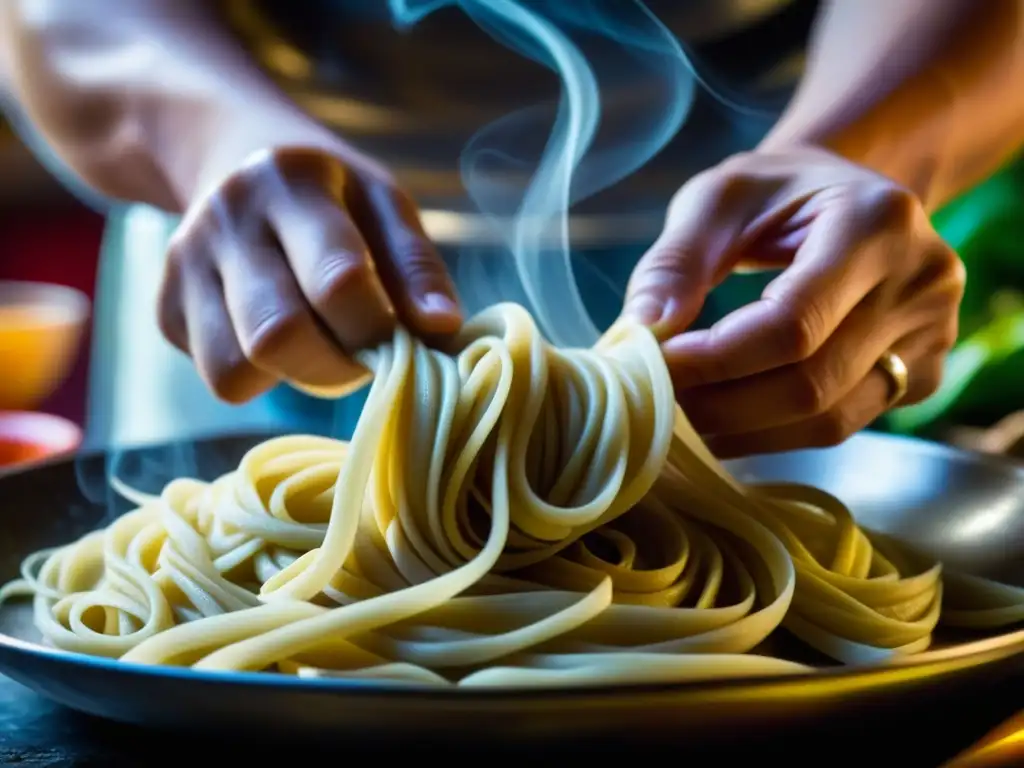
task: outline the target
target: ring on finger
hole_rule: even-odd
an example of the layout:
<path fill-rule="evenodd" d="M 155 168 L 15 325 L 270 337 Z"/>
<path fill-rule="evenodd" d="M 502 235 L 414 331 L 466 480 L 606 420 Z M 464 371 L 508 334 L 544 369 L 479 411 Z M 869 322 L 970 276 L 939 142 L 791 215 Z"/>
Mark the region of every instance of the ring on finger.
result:
<path fill-rule="evenodd" d="M 886 404 L 887 409 L 891 409 L 906 397 L 909 387 L 909 373 L 906 363 L 898 354 L 890 350 L 884 353 L 876 363 L 889 380 L 889 394 Z"/>

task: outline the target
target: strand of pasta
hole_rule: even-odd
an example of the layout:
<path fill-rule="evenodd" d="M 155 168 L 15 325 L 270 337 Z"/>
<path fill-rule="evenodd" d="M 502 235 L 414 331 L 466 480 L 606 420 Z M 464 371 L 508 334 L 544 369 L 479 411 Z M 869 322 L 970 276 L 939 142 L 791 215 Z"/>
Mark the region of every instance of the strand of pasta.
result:
<path fill-rule="evenodd" d="M 306 676 L 359 677 L 411 684 L 479 686 L 572 685 L 622 681 L 669 681 L 806 672 L 810 667 L 767 654 L 769 637 L 780 626 L 828 657 L 851 665 L 905 659 L 928 648 L 940 616 L 960 626 L 999 628 L 1024 619 L 1024 590 L 953 573 L 944 614 L 941 569 L 886 538 L 861 530 L 841 502 L 818 489 L 788 484 L 743 486 L 712 456 L 675 403 L 671 382 L 655 338 L 639 325 L 617 324 L 592 350 L 560 350 L 546 344 L 527 313 L 516 305 L 498 305 L 469 321 L 448 355 L 417 342 L 404 331 L 363 361 L 376 375 L 351 443 L 304 435 L 272 439 L 252 449 L 233 472 L 211 483 L 177 479 L 156 498 L 121 488 L 139 507 L 103 530 L 26 559 L 20 580 L 0 589 L 0 600 L 32 595 L 36 625 L 48 643 L 62 649 L 147 664 L 186 665 L 209 670 L 273 670 Z"/>

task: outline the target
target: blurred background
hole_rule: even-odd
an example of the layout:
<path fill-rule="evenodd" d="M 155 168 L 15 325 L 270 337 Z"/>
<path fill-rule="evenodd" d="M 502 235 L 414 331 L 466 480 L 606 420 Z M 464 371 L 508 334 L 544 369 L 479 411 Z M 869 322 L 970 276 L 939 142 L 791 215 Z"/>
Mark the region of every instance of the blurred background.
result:
<path fill-rule="evenodd" d="M 90 366 L 91 341 L 98 314 L 107 339 L 131 331 L 96 299 L 99 258 L 106 228 L 104 216 L 77 199 L 31 154 L 0 115 L 0 469 L 26 454 L 16 447 L 46 433 L 51 452 L 76 448 L 85 426 L 90 377 L 98 399 L 110 401 L 105 408 L 112 411 L 134 387 L 96 376 L 108 366 Z M 961 340 L 950 359 L 942 390 L 925 403 L 890 414 L 877 428 L 956 443 L 967 448 L 1024 456 L 1024 227 L 1020 202 L 1024 197 L 1024 165 L 1019 159 L 936 214 L 935 226 L 964 259 L 970 279 L 961 314 Z M 753 300 L 763 285 L 762 278 L 731 277 L 730 289 Z M 147 392 L 140 402 L 129 421 L 156 421 L 151 412 L 156 392 Z M 188 400 L 189 412 L 201 407 L 202 394 L 183 390 L 175 382 L 173 395 Z M 744 37 L 723 51 L 722 61 L 737 61 L 736 44 L 750 48 Z M 782 85 L 771 85 L 771 92 L 787 92 L 798 74 L 799 66 Z M 706 131 L 699 119 L 690 121 L 685 130 Z M 110 441 L 109 432 L 93 427 L 92 432 L 103 432 L 103 445 Z M 761 30 L 759 39 L 768 39 L 770 30 Z M 120 250 L 137 251 L 135 244 Z M 144 360 L 137 366 L 153 367 Z M 138 268 L 151 271 L 149 263 Z"/>
<path fill-rule="evenodd" d="M 98 263 L 103 239 L 104 217 L 79 200 L 42 166 L 0 115 L 0 364 L 7 387 L 0 383 L 0 413 L 14 410 L 55 416 L 82 429 L 85 425 L 93 314 L 82 316 L 75 294 L 40 294 L 41 284 L 69 288 L 91 303 L 95 296 Z M 963 307 L 961 341 L 950 360 L 944 388 L 926 403 L 894 414 L 879 428 L 942 440 L 970 448 L 1024 457 L 1024 328 L 1024 262 L 1019 255 L 1024 246 L 1024 218 L 1016 203 L 1024 193 L 1024 175 L 1018 162 L 939 213 L 935 223 L 967 262 L 970 288 Z M 23 313 L 3 312 L 26 297 L 42 305 L 71 307 L 70 314 L 28 317 Z M 54 430 L 58 447 L 73 448 L 82 437 L 68 434 L 66 424 L 36 422 L 25 428 L 19 423 L 15 432 Z M 28 456 L 10 447 L 20 441 L 0 420 L 0 467 Z"/>
<path fill-rule="evenodd" d="M 79 202 L 39 164 L 0 115 L 0 310 L 10 310 L 19 298 L 33 294 L 46 304 L 74 301 L 74 294 L 62 292 L 42 296 L 35 286 L 23 286 L 21 291 L 3 290 L 13 281 L 71 287 L 91 300 L 94 289 L 104 218 Z M 90 345 L 90 322 L 81 323 L 80 332 L 75 321 L 76 306 L 72 315 L 51 312 L 30 317 L 22 313 L 0 311 L 0 366 L 6 383 L 0 385 L 0 409 L 23 409 L 59 416 L 81 427 L 84 421 Z M 27 368 L 38 362 L 39 373 L 10 369 L 19 362 L 7 358 L 17 352 Z M 33 391 L 13 391 L 20 385 Z M 31 372 L 36 379 L 28 382 Z"/>

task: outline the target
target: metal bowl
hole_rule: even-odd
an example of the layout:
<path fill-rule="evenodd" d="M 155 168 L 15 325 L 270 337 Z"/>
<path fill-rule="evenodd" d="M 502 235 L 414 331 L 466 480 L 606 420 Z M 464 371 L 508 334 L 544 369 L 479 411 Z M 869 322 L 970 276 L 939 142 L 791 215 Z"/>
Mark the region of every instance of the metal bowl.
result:
<path fill-rule="evenodd" d="M 887 741 L 912 746 L 916 757 L 932 755 L 933 766 L 1024 704 L 1021 688 L 1023 632 L 1005 635 L 986 646 L 916 667 L 824 671 L 804 677 L 699 684 L 627 686 L 548 692 L 413 691 L 339 680 L 300 680 L 261 674 L 198 674 L 187 670 L 146 668 L 52 651 L 39 645 L 27 611 L 21 605 L 0 609 L 0 671 L 62 705 L 123 723 L 216 732 L 221 740 L 256 734 L 295 743 L 344 743 L 349 750 L 431 743 L 448 751 L 514 752 L 521 749 L 627 748 L 633 752 L 671 748 L 676 756 L 713 750 L 719 756 L 742 749 L 785 747 L 788 755 L 810 739 L 842 739 L 844 757 L 890 748 Z M 939 558 L 974 572 L 1021 584 L 1024 559 L 1024 471 L 1008 463 L 913 440 L 864 433 L 836 449 L 750 459 L 731 465 L 739 477 L 802 481 L 816 484 L 847 500 L 863 523 L 907 539 Z M 110 457 L 98 454 L 76 461 L 61 461 L 1 478 L 0 581 L 15 576 L 21 559 L 34 550 L 66 541 L 107 522 L 127 505 L 107 503 L 102 483 Z M 120 457 L 119 476 L 152 489 L 194 465 L 210 477 L 233 468 L 246 449 L 265 436 L 248 435 L 186 445 L 145 448 Z"/>

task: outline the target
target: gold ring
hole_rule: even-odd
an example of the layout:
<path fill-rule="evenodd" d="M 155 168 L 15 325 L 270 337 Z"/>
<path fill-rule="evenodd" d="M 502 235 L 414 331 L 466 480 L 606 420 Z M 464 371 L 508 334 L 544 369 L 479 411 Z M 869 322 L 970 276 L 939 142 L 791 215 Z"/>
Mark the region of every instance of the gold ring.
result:
<path fill-rule="evenodd" d="M 909 383 L 909 374 L 907 366 L 901 357 L 892 351 L 886 351 L 877 362 L 878 367 L 886 374 L 890 381 L 890 393 L 887 402 L 887 410 L 895 407 L 907 394 Z"/>

